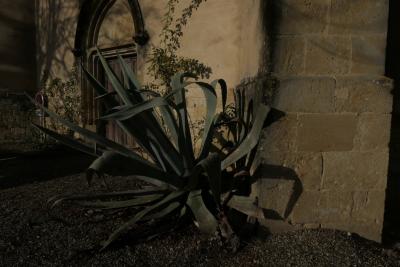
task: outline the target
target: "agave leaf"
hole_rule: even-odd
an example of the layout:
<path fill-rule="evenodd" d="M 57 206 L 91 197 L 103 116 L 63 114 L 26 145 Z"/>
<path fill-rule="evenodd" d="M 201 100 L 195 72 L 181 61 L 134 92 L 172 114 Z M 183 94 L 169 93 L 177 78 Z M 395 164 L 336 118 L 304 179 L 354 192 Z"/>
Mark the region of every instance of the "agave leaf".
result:
<path fill-rule="evenodd" d="M 102 193 L 79 194 L 67 195 L 57 195 L 52 197 L 48 199 L 47 203 L 52 203 L 56 201 L 59 203 L 69 200 L 87 200 L 102 199 L 116 197 L 133 197 L 150 195 L 155 194 L 165 194 L 171 192 L 164 187 L 149 187 L 145 189 L 135 190 L 131 190 L 114 192 Z"/>
<path fill-rule="evenodd" d="M 246 127 L 246 121 L 245 123 L 246 115 L 246 108 L 245 110 L 246 104 L 246 95 L 244 91 L 245 90 L 242 90 L 240 96 L 241 99 L 240 104 L 241 102 L 240 109 L 240 120 L 244 122 L 243 123 L 239 132 L 240 136 L 239 137 L 240 142 L 244 139 L 246 135 L 248 130 Z"/>
<path fill-rule="evenodd" d="M 238 120 L 241 120 L 242 116 L 241 117 L 242 103 L 241 91 L 240 90 L 236 90 L 235 93 L 235 106 L 236 118 L 237 116 Z M 240 140 L 240 134 L 242 130 L 242 126 L 243 125 L 239 124 L 237 126 L 237 140 Z"/>
<path fill-rule="evenodd" d="M 256 115 L 253 126 L 249 133 L 238 147 L 222 161 L 221 166 L 222 170 L 226 168 L 249 153 L 258 143 L 260 134 L 265 120 L 271 107 L 261 104 L 257 110 Z"/>
<path fill-rule="evenodd" d="M 183 206 L 180 212 L 180 213 L 179 217 L 181 218 L 186 215 L 187 210 L 186 206 L 187 205 Z"/>
<path fill-rule="evenodd" d="M 227 204 L 228 206 L 237 210 L 249 216 L 261 219 L 264 219 L 264 214 L 262 208 L 258 207 L 255 203 L 255 201 L 252 197 L 234 195 L 228 202 Z"/>
<path fill-rule="evenodd" d="M 88 200 L 101 199 L 117 197 L 133 197 L 150 195 L 155 194 L 165 194 L 171 192 L 165 187 L 156 187 L 150 186 L 144 189 L 130 190 L 113 192 L 101 193 L 80 194 L 66 195 L 57 195 L 49 198 L 47 202 L 50 203 L 54 202 L 54 201 L 62 199 L 62 201 L 67 200 Z"/>
<path fill-rule="evenodd" d="M 211 154 L 201 161 L 199 163 L 202 167 L 207 175 L 210 187 L 211 190 L 216 204 L 217 204 L 218 207 L 220 203 L 221 189 L 222 182 L 221 179 L 221 161 L 218 154 L 216 153 L 211 153 Z"/>
<path fill-rule="evenodd" d="M 150 90 L 146 89 L 141 89 L 138 91 L 142 94 L 147 96 L 148 97 L 161 97 L 161 94 L 155 91 Z"/>
<path fill-rule="evenodd" d="M 123 71 L 124 76 L 127 77 L 130 85 L 129 91 L 133 93 L 137 102 L 142 103 L 144 100 L 142 96 L 141 97 L 141 93 L 144 90 L 140 90 L 141 86 L 132 70 L 126 63 L 122 58 L 120 55 L 118 55 L 119 61 Z M 174 126 L 173 121 L 170 117 L 171 115 L 172 114 L 165 109 L 167 108 L 162 105 L 159 106 L 161 112 L 163 115 L 166 123 L 168 127 L 172 134 L 176 133 L 176 129 L 175 124 Z M 151 112 L 144 114 L 151 117 L 152 121 L 149 124 L 154 125 L 157 120 L 154 116 L 150 116 Z M 153 134 L 156 136 L 160 134 L 155 133 L 153 128 Z M 163 144 L 159 144 L 160 148 Z M 170 149 L 172 147 L 170 147 L 166 149 Z M 168 139 L 166 140 L 163 141 L 168 141 Z M 175 156 L 175 160 L 177 159 Z M 176 136 L 176 134 L 175 135 L 172 136 Z M 154 96 L 154 91 L 153 94 Z"/>
<path fill-rule="evenodd" d="M 148 215 L 142 218 L 141 221 L 145 221 L 150 220 L 163 218 L 176 210 L 183 205 L 179 202 L 172 202 L 171 204 L 159 211 Z"/>
<path fill-rule="evenodd" d="M 96 157 L 99 156 L 98 152 L 100 151 L 96 150 L 92 147 L 86 145 L 73 139 L 73 138 L 59 134 L 58 133 L 48 129 L 40 126 L 36 124 L 32 123 L 32 125 L 47 135 L 74 149 L 85 153 Z"/>
<path fill-rule="evenodd" d="M 98 55 L 101 62 L 108 78 L 110 81 L 114 89 L 126 105 L 131 105 L 133 104 L 129 96 L 127 91 L 123 88 L 123 86 L 114 73 L 98 49 L 97 48 Z M 161 142 L 159 146 L 152 146 L 150 143 L 150 147 L 154 153 L 159 155 L 162 151 L 153 151 L 158 147 L 163 147 L 169 143 L 170 145 L 164 150 L 175 149 L 174 148 L 166 136 L 163 135 L 161 127 L 158 123 L 154 116 L 150 113 L 145 113 L 144 116 L 147 116 L 150 121 L 147 124 L 146 131 L 151 131 L 155 138 L 157 135 L 157 140 L 160 140 Z M 177 157 L 170 159 L 167 155 L 167 159 L 172 168 L 174 168 L 177 173 L 181 170 L 173 163 L 177 161 Z M 123 60 L 121 60 L 123 69 L 125 74 L 130 71 Z M 129 73 L 130 81 L 137 84 L 137 89 L 141 88 L 140 87 L 133 77 L 133 73 Z M 141 96 L 136 96 L 136 100 L 140 100 Z"/>
<path fill-rule="evenodd" d="M 116 121 L 117 125 L 123 129 L 126 133 L 135 138 L 139 145 L 145 149 L 155 162 L 157 162 L 157 158 L 156 155 L 148 141 L 148 139 L 150 128 L 153 132 L 157 132 L 157 139 L 162 140 L 162 144 L 167 147 L 163 151 L 170 151 L 169 157 L 173 158 L 168 160 L 170 164 L 173 160 L 179 165 L 175 169 L 176 173 L 180 173 L 183 168 L 182 166 L 179 166 L 180 161 L 179 160 L 178 153 L 172 145 L 168 146 L 169 141 L 167 137 L 163 136 L 160 133 L 161 129 L 157 129 L 158 121 L 150 114 L 144 114 L 140 117 L 140 121 L 139 125 L 136 121 L 126 120 L 128 121 Z M 96 79 L 93 75 L 91 75 L 82 65 L 82 68 L 88 79 L 91 84 L 96 91 L 98 95 L 106 95 L 107 91 Z M 109 95 L 103 98 L 108 109 L 112 109 L 120 105 L 119 104 L 114 97 L 109 97 Z"/>
<path fill-rule="evenodd" d="M 212 141 L 213 129 L 213 122 L 216 110 L 217 102 L 217 98 L 216 93 L 214 87 L 206 83 L 202 82 L 195 82 L 202 90 L 204 94 L 206 101 L 206 108 L 207 112 L 206 113 L 203 131 L 202 141 L 200 153 L 200 159 L 206 157 L 209 151 L 209 148 Z"/>
<path fill-rule="evenodd" d="M 130 93 L 131 91 L 134 96 L 136 101 L 139 102 L 143 101 L 144 100 L 139 91 L 141 87 L 140 84 L 137 79 L 131 68 L 129 67 L 120 55 L 117 55 L 121 66 L 122 66 L 123 74 L 126 81 L 127 79 L 129 86 Z"/>
<path fill-rule="evenodd" d="M 177 147 L 179 143 L 178 138 L 178 126 L 173 114 L 172 111 L 169 106 L 160 106 L 159 108 L 164 122 L 169 130 L 174 143 L 175 143 Z"/>
<path fill-rule="evenodd" d="M 139 196 L 132 199 L 127 200 L 115 201 L 76 201 L 75 204 L 85 207 L 95 208 L 102 209 L 115 209 L 133 207 L 143 206 L 148 205 L 153 202 L 160 199 L 165 195 L 162 194 L 155 194 L 151 195 Z"/>
<path fill-rule="evenodd" d="M 253 116 L 253 100 L 251 99 L 248 104 L 248 107 L 246 111 L 245 129 L 246 130 L 245 133 L 247 136 L 249 129 L 251 129 L 252 122 Z"/>
<path fill-rule="evenodd" d="M 213 80 L 215 81 L 211 82 L 211 87 L 212 85 L 215 90 L 217 84 L 221 85 L 220 86 L 221 91 L 222 105 L 222 110 L 225 111 L 227 99 L 227 86 L 225 80 L 221 79 L 217 79 L 219 80 Z"/>
<path fill-rule="evenodd" d="M 119 105 L 117 101 L 115 99 L 104 87 L 90 72 L 86 70 L 86 69 L 82 64 L 82 69 L 86 77 L 98 96 L 103 96 L 104 103 L 108 109 L 110 109 L 114 107 Z"/>
<path fill-rule="evenodd" d="M 209 211 L 204 202 L 202 196 L 202 192 L 201 190 L 197 190 L 195 191 L 191 191 L 188 197 L 187 204 L 190 208 L 194 216 L 200 231 L 209 234 L 214 234 L 217 229 L 218 223 L 216 219 L 213 214 Z"/>
<path fill-rule="evenodd" d="M 99 96 L 95 97 L 95 100 L 99 100 L 107 97 L 116 95 L 117 94 L 114 90 L 113 92 L 109 92 L 105 94 L 103 94 Z"/>
<path fill-rule="evenodd" d="M 173 201 L 182 196 L 185 192 L 183 191 L 175 191 L 173 192 L 172 192 L 163 199 L 155 204 L 146 208 L 139 212 L 131 219 L 125 223 L 110 235 L 108 239 L 103 244 L 101 251 L 105 249 L 122 234 L 127 231 L 143 218 L 143 217 L 147 215 L 151 212 L 161 207 L 166 204 L 168 204 Z"/>
<path fill-rule="evenodd" d="M 149 142 L 159 163 L 164 171 L 165 172 L 169 172 L 171 169 L 165 164 L 167 161 L 164 156 L 164 154 L 161 154 L 161 149 L 158 142 L 154 139 L 152 135 L 149 135 Z"/>
<path fill-rule="evenodd" d="M 123 86 L 110 67 L 105 59 L 102 55 L 98 48 L 96 48 L 98 56 L 103 67 L 105 71 L 105 73 L 108 79 L 112 85 L 114 89 L 125 104 L 130 105 L 132 105 L 132 102 L 127 92 L 123 87 Z"/>
<path fill-rule="evenodd" d="M 43 106 L 39 105 L 40 108 L 47 113 L 50 117 L 55 119 L 67 127 L 76 132 L 77 132 L 85 137 L 94 141 L 105 147 L 110 149 L 120 154 L 133 159 L 145 165 L 148 165 L 149 167 L 158 168 L 158 167 L 145 160 L 140 156 L 134 152 L 123 146 L 117 143 L 103 137 L 91 131 L 84 128 L 80 127 L 69 121 L 64 119 L 57 114 L 49 110 Z M 30 99 L 32 103 L 37 104 L 35 100 L 26 93 L 25 95 Z"/>
<path fill-rule="evenodd" d="M 82 64 L 82 68 L 86 77 L 91 85 L 99 96 L 104 96 L 103 99 L 104 103 L 109 110 L 115 108 L 120 105 L 113 96 L 109 94 L 100 82 L 89 72 L 85 69 Z M 145 149 L 152 158 L 156 161 L 154 154 L 149 145 L 146 139 L 146 136 L 142 135 L 143 131 L 138 131 L 138 126 L 129 122 L 124 122 L 116 121 L 117 125 L 122 129 L 128 134 L 135 137 L 137 142 Z"/>
<path fill-rule="evenodd" d="M 117 120 L 121 121 L 129 119 L 145 111 L 153 109 L 160 106 L 164 106 L 168 105 L 168 102 L 162 97 L 155 97 L 155 98 L 148 100 L 142 102 L 131 106 L 128 106 L 120 110 L 105 116 L 101 117 L 101 119 L 108 120 Z"/>
<path fill-rule="evenodd" d="M 182 82 L 185 77 L 190 77 L 190 75 L 186 73 L 179 73 L 172 77 L 171 82 L 171 86 L 173 90 L 175 103 L 177 107 L 177 110 L 179 122 L 179 132 L 180 136 L 179 141 L 179 150 L 183 155 L 183 163 L 185 168 L 185 172 L 189 172 L 189 170 L 193 167 L 194 159 L 194 154 L 191 136 L 188 118 L 186 101 L 185 92 L 185 86 L 187 85 Z"/>
<path fill-rule="evenodd" d="M 142 162 L 135 159 L 126 157 L 112 151 L 105 151 L 102 156 L 97 159 L 90 165 L 89 170 L 93 170 L 97 173 L 101 174 L 105 173 L 119 175 L 135 175 L 139 179 L 152 183 L 153 181 L 146 178 L 152 178 L 164 182 L 178 188 L 184 187 L 184 181 L 180 177 L 169 172 L 164 172 L 157 167 L 149 165 L 142 164 Z"/>

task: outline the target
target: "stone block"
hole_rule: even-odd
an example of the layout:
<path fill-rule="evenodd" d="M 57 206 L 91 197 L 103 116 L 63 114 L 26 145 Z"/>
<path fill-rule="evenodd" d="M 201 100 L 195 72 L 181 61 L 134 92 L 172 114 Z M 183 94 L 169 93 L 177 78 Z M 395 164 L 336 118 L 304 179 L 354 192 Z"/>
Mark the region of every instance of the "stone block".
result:
<path fill-rule="evenodd" d="M 361 221 L 366 222 L 364 223 L 369 223 L 373 222 L 377 224 L 383 224 L 383 219 L 385 207 L 385 190 L 379 191 L 358 191 L 354 192 L 353 201 L 353 207 L 351 212 L 351 216 L 354 220 Z"/>
<path fill-rule="evenodd" d="M 299 127 L 297 137 L 298 151 L 312 151 L 316 152 L 321 151 L 347 151 L 353 149 L 353 142 L 356 131 L 357 122 L 356 115 L 352 114 L 304 114 L 299 116 Z"/>
<path fill-rule="evenodd" d="M 323 165 L 323 184 L 322 182 L 323 189 L 334 190 L 352 190 L 356 191 L 381 190 L 385 190 L 386 186 L 388 163 L 388 151 L 381 152 L 329 152 L 323 153 L 324 164 Z"/>
<path fill-rule="evenodd" d="M 304 72 L 305 48 L 305 41 L 304 37 L 278 37 L 274 43 L 273 64 L 274 72 L 281 74 L 301 74 Z"/>
<path fill-rule="evenodd" d="M 327 28 L 327 21 L 330 4 L 329 0 L 276 0 L 271 2 L 274 4 L 274 12 L 276 20 L 277 33 L 282 34 L 298 34 L 321 33 Z"/>
<path fill-rule="evenodd" d="M 263 130 L 261 137 L 260 146 L 260 152 L 262 156 L 273 151 L 277 151 L 281 152 L 288 151 L 294 151 L 297 132 L 297 114 L 287 114 L 287 115 Z"/>
<path fill-rule="evenodd" d="M 359 119 L 357 133 L 355 138 L 354 145 L 355 149 L 360 151 L 377 150 L 387 150 L 389 147 L 391 127 L 391 114 L 369 114 L 360 114 Z"/>
<path fill-rule="evenodd" d="M 306 66 L 305 74 L 311 74 L 323 75 L 332 74 L 346 74 L 350 72 L 351 54 L 351 38 L 348 36 L 315 36 L 307 38 L 306 51 L 306 57 L 305 62 Z"/>
<path fill-rule="evenodd" d="M 384 75 L 385 71 L 385 57 L 386 47 L 387 41 L 386 34 L 380 34 L 382 35 L 354 36 L 352 38 L 352 58 L 351 73 L 358 74 L 373 74 Z"/>
<path fill-rule="evenodd" d="M 290 199 L 293 193 L 294 185 L 294 181 L 283 179 L 270 178 L 266 175 L 261 177 L 260 177 L 257 183 L 259 195 L 258 194 L 259 203 L 260 207 L 273 210 L 277 212 L 282 217 L 284 217 L 286 209 L 288 205 Z"/>
<path fill-rule="evenodd" d="M 261 148 L 260 149 L 259 153 L 260 157 L 262 163 L 271 165 L 280 166 L 291 168 L 295 165 L 296 159 L 296 154 L 292 151 L 286 150 L 288 151 L 271 150 L 269 151 L 265 149 Z"/>
<path fill-rule="evenodd" d="M 323 223 L 336 222 L 344 222 L 349 220 L 352 211 L 353 203 L 353 193 L 350 191 L 343 191 L 331 190 L 325 191 L 321 191 L 320 199 L 319 206 L 320 204 L 319 218 L 320 218 L 319 222 Z"/>
<path fill-rule="evenodd" d="M 388 0 L 382 0 L 378 1 L 374 0 L 332 0 L 330 12 L 329 34 L 344 34 L 367 33 L 385 33 L 387 29 L 389 2 Z"/>
<path fill-rule="evenodd" d="M 322 157 L 321 153 L 305 152 L 301 152 L 297 153 L 293 151 L 281 152 L 283 151 L 266 151 L 263 156 L 261 160 L 263 164 L 267 164 L 276 167 L 276 169 L 282 168 L 288 168 L 285 170 L 281 170 L 282 173 L 286 173 L 286 177 L 292 177 L 296 176 L 299 180 L 304 190 L 308 191 L 317 190 L 321 189 L 322 177 Z M 259 172 L 265 172 L 261 175 L 266 176 L 270 175 L 266 169 L 262 170 L 260 167 Z M 275 178 L 277 174 L 275 171 Z"/>
<path fill-rule="evenodd" d="M 353 195 L 351 191 L 323 190 L 325 191 L 304 191 L 300 197 L 299 201 L 296 204 L 291 219 L 292 223 L 299 224 L 321 223 L 340 222 L 346 222 L 350 219 L 351 215 L 353 201 L 352 197 Z"/>
<path fill-rule="evenodd" d="M 290 214 L 290 219 L 291 223 L 295 224 L 314 223 L 320 223 L 320 217 L 321 207 L 320 205 L 321 193 L 317 191 L 304 191 L 300 196 L 297 202 L 291 215 Z"/>
<path fill-rule="evenodd" d="M 293 168 L 300 180 L 302 184 L 303 190 L 308 191 L 318 190 L 321 188 L 322 176 L 322 172 L 323 168 L 322 163 L 323 161 L 321 153 L 300 152 L 296 154 L 296 159 L 293 164 Z"/>
<path fill-rule="evenodd" d="M 332 112 L 334 111 L 335 79 L 328 77 L 299 77 L 297 78 L 292 78 L 282 79 L 280 82 L 280 86 L 275 95 L 273 106 L 278 109 L 283 111 L 290 112 L 323 113 Z"/>
<path fill-rule="evenodd" d="M 391 79 L 380 76 L 349 76 L 345 77 L 338 77 L 337 82 L 335 96 L 335 104 L 337 112 L 353 112 L 360 113 L 364 112 L 383 113 L 391 113 L 392 109 L 393 95 L 390 93 L 393 88 L 393 82 Z"/>

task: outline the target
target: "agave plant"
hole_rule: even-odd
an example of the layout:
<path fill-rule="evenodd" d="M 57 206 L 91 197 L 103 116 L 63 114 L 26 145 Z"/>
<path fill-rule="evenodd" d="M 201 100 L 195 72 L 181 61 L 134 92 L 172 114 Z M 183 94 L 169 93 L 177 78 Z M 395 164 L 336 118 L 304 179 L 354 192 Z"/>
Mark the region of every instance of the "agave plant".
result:
<path fill-rule="evenodd" d="M 245 101 L 244 92 L 238 92 L 234 116 L 228 116 L 226 111 L 227 91 L 226 83 L 221 79 L 208 83 L 197 81 L 190 74 L 182 73 L 176 74 L 171 80 L 172 92 L 163 96 L 156 93 L 143 90 L 131 70 L 120 56 L 119 59 L 125 83 L 119 80 L 98 50 L 100 60 L 114 91 L 110 93 L 99 81 L 82 66 L 88 80 L 108 110 L 101 120 L 113 121 L 129 135 L 133 136 L 140 147 L 145 151 L 146 157 L 124 146 L 86 129 L 73 124 L 42 106 L 41 108 L 50 116 L 81 135 L 97 144 L 96 148 L 37 125 L 34 125 L 46 134 L 71 147 L 97 157 L 88 169 L 87 176 L 89 184 L 95 174 L 100 176 L 108 172 L 129 174 L 152 185 L 148 189 L 101 194 L 56 196 L 49 200 L 53 206 L 68 200 L 86 207 L 110 209 L 133 208 L 137 209 L 135 215 L 114 231 L 102 245 L 103 250 L 132 227 L 163 218 L 178 218 L 185 215 L 191 216 L 200 230 L 206 233 L 220 232 L 223 237 L 231 239 L 234 234 L 226 215 L 228 210 L 233 208 L 253 216 L 262 216 L 262 211 L 257 207 L 256 203 L 240 190 L 240 179 L 250 176 L 256 166 L 254 156 L 260 133 L 270 108 L 264 104 L 254 107 L 252 101 Z M 200 149 L 195 153 L 188 121 L 188 113 L 185 94 L 189 90 L 202 90 L 206 101 L 206 111 Z M 215 145 L 216 131 L 226 124 L 228 130 L 224 140 L 230 144 L 228 150 Z M 217 112 L 217 87 L 221 92 L 222 112 Z"/>

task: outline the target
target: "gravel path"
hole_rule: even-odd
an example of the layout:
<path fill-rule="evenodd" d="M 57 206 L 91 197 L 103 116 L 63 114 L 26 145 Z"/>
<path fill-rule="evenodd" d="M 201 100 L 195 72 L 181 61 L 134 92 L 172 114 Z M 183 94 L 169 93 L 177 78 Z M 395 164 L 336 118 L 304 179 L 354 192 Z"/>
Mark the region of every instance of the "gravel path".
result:
<path fill-rule="evenodd" d="M 23 183 L 25 177 L 15 177 L 19 182 L 12 187 L 10 182 L 0 184 L 0 266 L 400 266 L 400 255 L 396 251 L 384 249 L 377 244 L 338 231 L 326 230 L 306 230 L 270 236 L 265 239 L 255 239 L 248 242 L 234 255 L 207 237 L 200 235 L 194 227 L 190 226 L 177 232 L 166 234 L 156 239 L 138 244 L 126 241 L 101 253 L 95 249 L 99 242 L 107 237 L 111 230 L 122 222 L 119 214 L 107 215 L 95 210 L 88 211 L 72 206 L 62 206 L 50 212 L 45 204 L 48 198 L 57 194 L 93 191 L 97 192 L 105 190 L 98 186 L 88 189 L 83 174 L 79 173 L 51 179 L 41 179 L 40 174 L 33 174 L 26 180 L 30 183 Z M 107 180 L 112 189 L 118 190 L 141 186 L 128 177 L 115 177 Z M 59 164 L 55 158 L 53 164 Z M 3 164 L 3 171 L 8 167 Z"/>

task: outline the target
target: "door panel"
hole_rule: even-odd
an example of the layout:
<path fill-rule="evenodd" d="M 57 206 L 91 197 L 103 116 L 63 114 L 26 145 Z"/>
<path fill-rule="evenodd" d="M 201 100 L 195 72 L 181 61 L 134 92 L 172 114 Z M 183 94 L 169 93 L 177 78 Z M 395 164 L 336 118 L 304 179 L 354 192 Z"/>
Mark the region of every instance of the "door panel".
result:
<path fill-rule="evenodd" d="M 129 136 L 113 121 L 108 121 L 105 127 L 105 133 L 107 138 L 116 142 L 127 146 L 132 148 L 135 147 L 135 142 L 133 138 Z M 125 83 L 123 76 L 121 67 L 118 58 L 114 57 L 106 59 L 110 67 L 114 72 L 119 79 L 124 83 Z M 125 56 L 123 58 L 128 65 L 134 70 L 136 59 L 134 56 Z M 114 90 L 111 84 L 108 80 L 106 76 L 104 76 L 104 82 L 106 89 L 110 92 L 114 91 Z M 123 103 L 120 98 L 116 95 L 115 97 L 120 104 L 124 104 Z"/>

